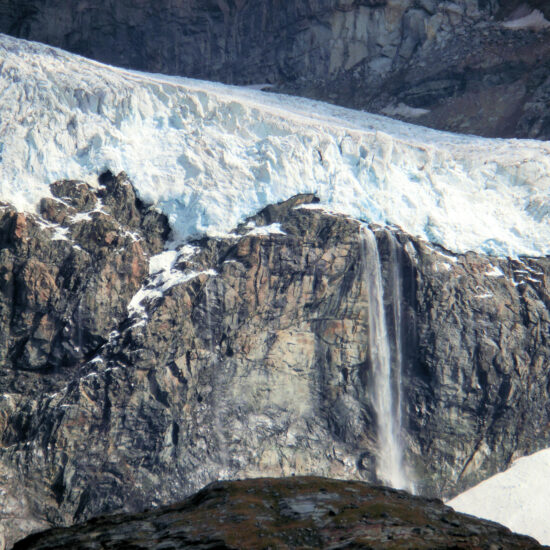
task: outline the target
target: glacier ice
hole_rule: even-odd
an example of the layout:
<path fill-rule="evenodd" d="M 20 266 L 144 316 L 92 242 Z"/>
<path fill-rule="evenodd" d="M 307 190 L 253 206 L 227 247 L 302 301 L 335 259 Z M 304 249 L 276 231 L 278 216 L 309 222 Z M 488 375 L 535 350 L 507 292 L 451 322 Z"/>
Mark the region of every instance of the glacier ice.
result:
<path fill-rule="evenodd" d="M 102 170 L 126 171 L 144 200 L 153 202 L 168 215 L 179 239 L 202 233 L 225 234 L 246 216 L 268 204 L 283 200 L 297 193 L 315 192 L 326 208 L 380 224 L 390 223 L 456 252 L 474 250 L 497 255 L 548 255 L 550 251 L 550 143 L 519 140 L 496 140 L 438 132 L 385 118 L 309 100 L 176 77 L 145 74 L 111 67 L 46 46 L 0 35 L 0 198 L 32 211 L 40 197 L 48 194 L 48 183 L 66 178 L 94 181 Z"/>
<path fill-rule="evenodd" d="M 523 457 L 514 462 L 509 469 L 486 480 L 446 503 L 457 511 L 487 519 L 503 524 L 515 532 L 528 535 L 538 540 L 541 544 L 550 545 L 550 524 L 547 519 L 550 508 L 550 449 L 545 449 L 529 456 Z"/>

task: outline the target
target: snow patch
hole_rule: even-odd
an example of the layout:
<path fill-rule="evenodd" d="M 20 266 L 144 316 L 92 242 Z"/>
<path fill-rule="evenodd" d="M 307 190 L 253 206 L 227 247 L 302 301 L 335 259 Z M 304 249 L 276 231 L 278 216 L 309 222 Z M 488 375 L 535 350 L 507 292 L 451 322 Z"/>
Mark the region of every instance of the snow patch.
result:
<path fill-rule="evenodd" d="M 430 112 L 430 110 L 421 108 L 415 108 L 410 106 L 403 103 L 399 103 L 398 105 L 389 105 L 380 111 L 386 115 L 392 117 L 396 116 L 400 116 L 406 118 L 417 118 Z"/>
<path fill-rule="evenodd" d="M 451 270 L 452 268 L 451 264 L 450 264 L 446 262 L 438 262 L 433 264 L 433 271 L 437 273 L 438 272 L 442 271 L 446 272 Z"/>
<path fill-rule="evenodd" d="M 70 217 L 70 222 L 73 223 L 78 223 L 84 221 L 92 221 L 92 216 L 91 218 L 90 212 L 85 212 L 83 213 L 78 213 Z"/>
<path fill-rule="evenodd" d="M 312 203 L 308 204 L 304 204 L 300 205 L 294 207 L 295 210 L 303 209 L 306 210 L 315 210 L 322 211 L 330 213 L 332 213 L 329 208 L 325 205 L 318 203 Z"/>
<path fill-rule="evenodd" d="M 168 250 L 151 257 L 149 261 L 149 274 L 152 275 L 162 273 L 170 273 L 174 269 L 174 265 L 178 257 L 178 250 Z"/>
<path fill-rule="evenodd" d="M 536 9 L 527 15 L 502 23 L 502 26 L 508 29 L 519 30 L 527 29 L 532 30 L 541 30 L 550 28 L 550 22 L 545 17 L 543 13 L 539 10 Z"/>
<path fill-rule="evenodd" d="M 136 318 L 136 323 L 142 323 L 148 319 L 146 311 L 146 303 L 162 297 L 164 293 L 175 286 L 185 283 L 202 274 L 209 276 L 216 276 L 217 272 L 213 270 L 202 271 L 182 270 L 178 269 L 177 264 L 180 262 L 187 261 L 197 252 L 197 248 L 189 245 L 185 245 L 179 250 L 167 250 L 150 258 L 149 270 L 150 276 L 146 282 L 133 297 L 128 305 L 128 313 L 130 318 Z"/>
<path fill-rule="evenodd" d="M 465 513 L 500 523 L 517 533 L 528 535 L 538 540 L 541 544 L 550 545 L 550 523 L 548 519 L 548 512 L 550 508 L 550 449 L 545 449 L 534 454 L 516 460 L 509 469 L 486 480 L 446 503 L 459 512 Z"/>
<path fill-rule="evenodd" d="M 445 259 L 453 264 L 455 264 L 458 262 L 458 258 L 445 253 L 438 249 L 430 246 L 427 246 L 428 249 L 438 255 Z"/>
<path fill-rule="evenodd" d="M 247 233 L 247 236 L 264 236 L 277 234 L 280 235 L 287 235 L 282 229 L 280 223 L 275 223 L 267 226 L 256 227 Z"/>
<path fill-rule="evenodd" d="M 55 241 L 58 240 L 69 241 L 68 235 L 69 231 L 68 227 L 56 226 L 54 230 L 54 232 L 51 238 L 51 240 Z"/>
<path fill-rule="evenodd" d="M 177 77 L 146 74 L 110 67 L 43 45 L 0 35 L 0 95 L 2 102 L 0 141 L 3 151 L 0 166 L 0 198 L 23 210 L 32 211 L 40 198 L 49 195 L 48 184 L 59 179 L 75 179 L 92 182 L 102 170 L 127 171 L 143 200 L 154 204 L 168 216 L 177 240 L 200 234 L 228 234 L 239 222 L 267 205 L 283 201 L 298 193 L 315 193 L 329 210 L 381 225 L 391 224 L 455 252 L 475 251 L 502 256 L 538 256 L 550 254 L 550 143 L 537 141 L 487 139 L 435 131 L 386 118 L 310 100 Z"/>
<path fill-rule="evenodd" d="M 486 276 L 497 278 L 504 277 L 504 274 L 500 268 L 496 266 L 491 266 L 491 269 L 485 273 L 485 277 Z"/>

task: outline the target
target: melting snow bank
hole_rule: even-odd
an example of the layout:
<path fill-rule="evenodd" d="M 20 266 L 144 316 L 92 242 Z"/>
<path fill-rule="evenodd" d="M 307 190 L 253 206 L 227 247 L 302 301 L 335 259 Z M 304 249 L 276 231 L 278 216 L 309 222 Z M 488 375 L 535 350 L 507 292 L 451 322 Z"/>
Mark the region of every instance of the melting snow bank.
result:
<path fill-rule="evenodd" d="M 457 511 L 501 523 L 517 533 L 531 536 L 537 539 L 541 544 L 550 545 L 550 525 L 548 518 L 550 507 L 550 448 L 518 460 L 506 471 L 492 477 L 446 503 Z"/>
<path fill-rule="evenodd" d="M 314 193 L 332 210 L 381 224 L 391 223 L 456 252 L 472 250 L 498 255 L 545 255 L 550 253 L 550 144 L 536 141 L 492 140 L 439 132 L 380 117 L 303 99 L 175 77 L 143 74 L 110 67 L 49 47 L 0 35 L 0 198 L 29 211 L 40 197 L 48 194 L 48 183 L 66 178 L 94 181 L 101 170 L 126 171 L 143 199 L 157 204 L 169 217 L 178 238 L 204 233 L 225 234 L 247 215 L 298 193 Z"/>

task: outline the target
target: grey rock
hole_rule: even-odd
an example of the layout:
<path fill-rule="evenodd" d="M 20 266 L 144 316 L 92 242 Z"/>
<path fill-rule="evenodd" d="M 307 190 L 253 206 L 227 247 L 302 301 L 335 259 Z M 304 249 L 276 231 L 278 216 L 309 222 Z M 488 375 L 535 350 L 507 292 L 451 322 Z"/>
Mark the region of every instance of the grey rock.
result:
<path fill-rule="evenodd" d="M 60 380 L 64 381 L 63 369 L 71 369 L 94 354 L 107 340 L 109 334 L 127 316 L 126 305 L 148 273 L 148 257 L 162 249 L 169 232 L 166 217 L 147 207 L 139 201 L 122 173 L 117 179 L 110 176 L 112 188 L 102 187 L 94 189 L 84 182 L 62 181 L 51 186 L 52 197 L 43 199 L 39 206 L 41 217 L 19 213 L 8 205 L 0 209 L 0 341 L 0 359 L 3 366 L 0 385 L 4 391 L 41 392 L 47 388 L 54 390 Z M 37 379 L 37 387 L 26 387 L 31 379 Z M 31 371 L 42 373 L 46 376 L 34 376 Z M 19 388 L 21 377 L 25 380 Z"/>

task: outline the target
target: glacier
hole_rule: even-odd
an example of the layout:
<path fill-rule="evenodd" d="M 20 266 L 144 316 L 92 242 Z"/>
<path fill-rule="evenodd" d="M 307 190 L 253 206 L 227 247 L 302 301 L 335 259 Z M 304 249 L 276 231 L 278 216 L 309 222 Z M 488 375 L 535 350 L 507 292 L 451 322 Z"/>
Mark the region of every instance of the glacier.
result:
<path fill-rule="evenodd" d="M 550 545 L 550 525 L 548 518 L 550 507 L 550 449 L 546 449 L 516 460 L 509 469 L 486 480 L 446 503 L 457 511 L 500 523 L 517 533 L 528 535 L 538 540 L 541 544 Z"/>
<path fill-rule="evenodd" d="M 472 250 L 499 256 L 550 255 L 550 142 L 490 139 L 440 132 L 373 115 L 300 98 L 177 77 L 145 74 L 108 66 L 47 46 L 0 35 L 0 198 L 26 211 L 34 211 L 39 198 L 49 195 L 48 184 L 59 179 L 78 179 L 93 183 L 103 170 L 126 171 L 144 201 L 152 202 L 169 216 L 177 240 L 200 234 L 225 235 L 238 223 L 267 204 L 284 200 L 297 193 L 316 193 L 325 208 L 371 222 L 394 225 L 455 252 Z"/>

